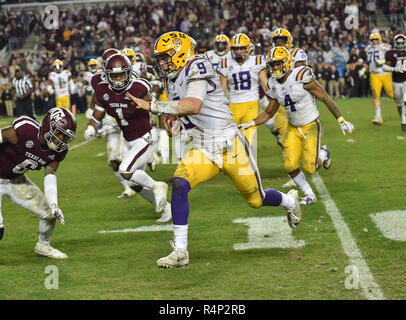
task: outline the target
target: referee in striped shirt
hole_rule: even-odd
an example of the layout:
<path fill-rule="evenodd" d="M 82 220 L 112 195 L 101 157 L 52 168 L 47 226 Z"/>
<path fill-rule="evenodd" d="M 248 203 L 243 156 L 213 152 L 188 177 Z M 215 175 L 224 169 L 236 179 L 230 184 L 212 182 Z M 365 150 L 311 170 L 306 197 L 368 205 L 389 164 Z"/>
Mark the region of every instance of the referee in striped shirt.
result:
<path fill-rule="evenodd" d="M 16 116 L 18 117 L 22 115 L 25 115 L 35 119 L 33 112 L 33 104 L 32 100 L 31 95 L 34 90 L 32 83 L 28 77 L 29 76 L 24 76 L 20 67 L 17 67 L 15 71 L 15 76 L 12 80 L 14 96 L 16 101 Z"/>

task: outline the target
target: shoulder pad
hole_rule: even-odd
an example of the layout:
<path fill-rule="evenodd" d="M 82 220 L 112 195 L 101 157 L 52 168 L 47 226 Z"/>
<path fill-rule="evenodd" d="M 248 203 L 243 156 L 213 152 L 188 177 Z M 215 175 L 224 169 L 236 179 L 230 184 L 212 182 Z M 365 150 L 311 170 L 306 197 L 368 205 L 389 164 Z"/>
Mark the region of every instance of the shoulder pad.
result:
<path fill-rule="evenodd" d="M 296 76 L 296 81 L 301 83 L 306 84 L 311 82 L 315 80 L 316 78 L 312 70 L 309 66 L 305 66 L 299 70 Z"/>
<path fill-rule="evenodd" d="M 195 57 L 197 58 L 191 60 L 186 64 L 186 68 L 185 75 L 187 79 L 188 80 L 199 79 L 215 77 L 216 75 L 212 65 L 208 59 L 204 57 Z"/>

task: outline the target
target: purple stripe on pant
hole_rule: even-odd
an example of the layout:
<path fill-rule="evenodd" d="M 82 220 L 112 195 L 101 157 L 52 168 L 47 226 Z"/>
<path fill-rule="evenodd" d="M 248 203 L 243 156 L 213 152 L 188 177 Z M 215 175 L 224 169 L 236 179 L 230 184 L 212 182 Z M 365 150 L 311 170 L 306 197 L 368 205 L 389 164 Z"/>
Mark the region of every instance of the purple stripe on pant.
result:
<path fill-rule="evenodd" d="M 173 178 L 172 189 L 171 205 L 172 215 L 172 220 L 174 225 L 188 225 L 189 206 L 188 197 L 188 193 L 191 188 L 189 182 L 182 178 L 177 177 Z"/>

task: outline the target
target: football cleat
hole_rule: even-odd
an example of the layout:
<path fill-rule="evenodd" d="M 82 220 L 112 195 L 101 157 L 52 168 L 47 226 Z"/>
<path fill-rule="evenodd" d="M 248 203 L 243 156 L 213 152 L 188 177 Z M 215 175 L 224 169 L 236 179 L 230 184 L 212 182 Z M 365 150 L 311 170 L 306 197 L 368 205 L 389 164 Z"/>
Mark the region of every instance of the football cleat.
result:
<path fill-rule="evenodd" d="M 136 192 L 130 188 L 125 190 L 116 198 L 121 199 L 126 199 L 132 197 L 136 195 Z"/>
<path fill-rule="evenodd" d="M 327 155 L 327 159 L 323 161 L 323 166 L 325 169 L 329 169 L 331 166 L 331 154 L 329 150 L 328 150 L 326 145 L 322 145 L 321 148 L 321 150 L 325 150 Z"/>
<path fill-rule="evenodd" d="M 167 194 L 168 186 L 166 183 L 162 182 L 156 182 L 152 188 L 153 194 L 154 192 L 156 208 L 155 209 L 157 213 L 160 213 L 165 207 L 167 203 Z"/>
<path fill-rule="evenodd" d="M 294 179 L 290 179 L 289 181 L 282 185 L 282 188 L 286 189 L 290 188 L 294 188 L 297 187 L 296 183 L 292 180 Z"/>
<path fill-rule="evenodd" d="M 293 208 L 287 210 L 287 215 L 288 223 L 291 228 L 296 228 L 299 223 L 301 220 L 301 209 L 299 201 L 298 191 L 296 190 L 290 190 L 287 194 L 293 197 L 295 201 L 295 204 Z"/>
<path fill-rule="evenodd" d="M 317 199 L 315 195 L 308 195 L 304 197 L 303 197 L 301 201 L 300 200 L 300 205 L 306 206 L 307 205 L 311 205 L 309 204 L 313 203 L 317 201 Z"/>
<path fill-rule="evenodd" d="M 402 131 L 406 131 L 406 124 L 401 124 L 401 127 Z"/>
<path fill-rule="evenodd" d="M 34 251 L 39 255 L 40 255 L 57 259 L 64 259 L 69 257 L 64 253 L 63 253 L 56 249 L 40 241 L 39 240 L 36 244 Z"/>
<path fill-rule="evenodd" d="M 187 250 L 183 250 L 178 248 L 174 245 L 173 241 L 170 241 L 171 247 L 172 245 L 173 250 L 171 254 L 165 257 L 161 258 L 156 262 L 158 267 L 165 268 L 171 268 L 175 267 L 184 268 L 188 267 L 189 263 L 189 255 Z"/>
<path fill-rule="evenodd" d="M 156 222 L 161 223 L 169 222 L 172 218 L 171 205 L 168 201 L 167 203 L 162 214 L 160 218 L 156 220 Z"/>
<path fill-rule="evenodd" d="M 374 124 L 380 125 L 383 124 L 383 120 L 382 117 L 377 117 L 373 119 L 372 122 Z"/>

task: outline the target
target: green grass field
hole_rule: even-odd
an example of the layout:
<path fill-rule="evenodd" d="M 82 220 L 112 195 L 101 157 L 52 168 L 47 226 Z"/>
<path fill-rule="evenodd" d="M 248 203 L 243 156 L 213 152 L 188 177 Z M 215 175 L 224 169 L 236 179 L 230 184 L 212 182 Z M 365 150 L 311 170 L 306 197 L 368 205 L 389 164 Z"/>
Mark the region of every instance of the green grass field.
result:
<path fill-rule="evenodd" d="M 316 191 L 319 201 L 303 209 L 303 219 L 298 228 L 293 230 L 290 239 L 304 241 L 303 247 L 235 250 L 234 245 L 248 242 L 248 224 L 232 222 L 237 219 L 260 218 L 264 225 L 286 218 L 283 208 L 264 207 L 257 209 L 250 208 L 228 178 L 222 174 L 190 191 L 189 242 L 190 265 L 188 269 L 157 269 L 155 260 L 172 252 L 168 241 L 172 238 L 172 231 L 113 233 L 98 233 L 102 230 L 115 230 L 156 225 L 157 216 L 152 205 L 139 196 L 125 200 L 117 200 L 122 188 L 107 164 L 104 137 L 71 150 L 58 171 L 59 204 L 65 215 L 65 226 L 57 224 L 51 245 L 68 254 L 69 259 L 59 261 L 37 256 L 33 250 L 38 237 L 38 217 L 5 198 L 2 205 L 6 233 L 0 244 L 0 299 L 245 299 L 368 299 L 362 288 L 346 288 L 349 274 L 344 271 L 352 264 L 343 247 L 339 231 L 334 225 L 321 195 Z M 405 184 L 406 172 L 406 133 L 401 131 L 399 117 L 393 100 L 383 99 L 383 116 L 385 123 L 381 126 L 372 126 L 373 111 L 372 99 L 337 100 L 344 117 L 355 125 L 357 131 L 351 136 L 343 136 L 336 121 L 324 105 L 319 107 L 324 128 L 323 143 L 327 144 L 332 153 L 333 161 L 330 170 L 320 169 L 319 173 L 347 226 L 375 282 L 379 287 L 384 299 L 406 299 L 406 247 L 404 241 L 391 240 L 384 235 L 369 215 L 383 211 L 406 210 Z M 258 163 L 264 188 L 272 187 L 281 190 L 281 185 L 288 180 L 283 168 L 280 148 L 266 127 L 260 127 L 258 134 Z M 45 289 L 47 265 L 56 265 L 59 273 L 59 289 Z M 169 182 L 177 165 L 160 165 L 151 175 L 154 179 Z M 86 120 L 84 115 L 79 115 L 77 138 L 73 141 L 72 146 L 82 143 Z M 31 172 L 26 174 L 43 189 L 43 171 Z M 278 234 L 264 232 L 261 242 L 278 242 Z M 12 119 L 0 119 L 0 127 L 5 127 Z M 388 220 L 389 230 L 397 227 Z"/>

